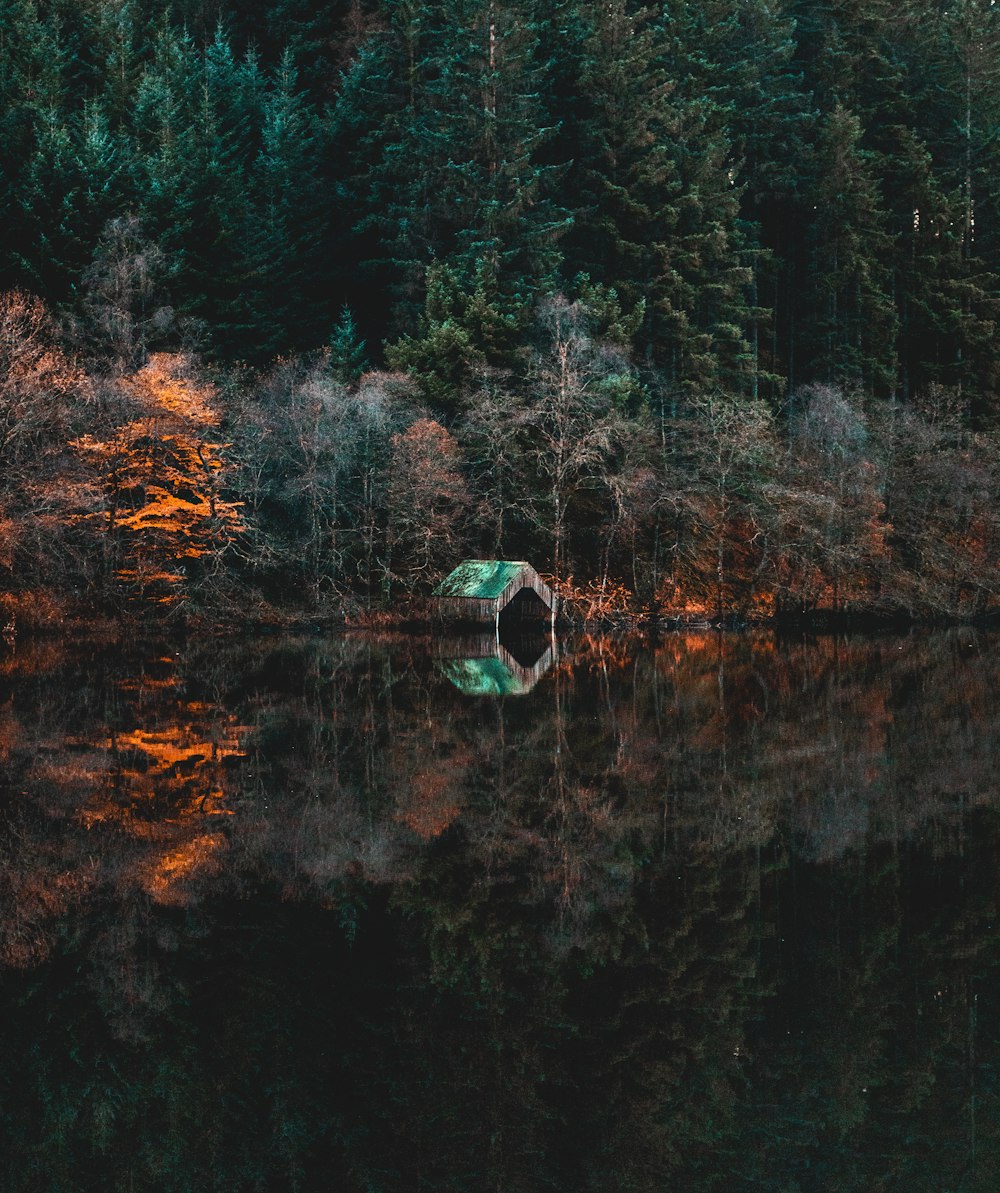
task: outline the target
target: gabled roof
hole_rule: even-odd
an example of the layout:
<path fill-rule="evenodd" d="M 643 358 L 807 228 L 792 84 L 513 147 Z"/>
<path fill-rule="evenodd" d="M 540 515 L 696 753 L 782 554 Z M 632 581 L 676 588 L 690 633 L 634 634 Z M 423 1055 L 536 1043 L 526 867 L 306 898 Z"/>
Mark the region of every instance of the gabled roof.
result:
<path fill-rule="evenodd" d="M 435 595 L 440 596 L 479 599 L 495 599 L 501 596 L 504 590 L 520 571 L 530 565 L 523 561 L 466 560 L 453 570 L 434 590 Z"/>

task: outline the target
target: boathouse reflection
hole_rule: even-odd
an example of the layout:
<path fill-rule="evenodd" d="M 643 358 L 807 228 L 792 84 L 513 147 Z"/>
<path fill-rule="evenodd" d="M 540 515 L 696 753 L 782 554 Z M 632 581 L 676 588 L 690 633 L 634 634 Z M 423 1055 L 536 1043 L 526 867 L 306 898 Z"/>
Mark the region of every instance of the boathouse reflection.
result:
<path fill-rule="evenodd" d="M 531 637 L 515 637 L 501 640 L 491 633 L 477 636 L 439 640 L 435 647 L 435 666 L 464 694 L 471 696 L 515 696 L 530 693 L 555 661 L 555 643 L 551 638 Z"/>

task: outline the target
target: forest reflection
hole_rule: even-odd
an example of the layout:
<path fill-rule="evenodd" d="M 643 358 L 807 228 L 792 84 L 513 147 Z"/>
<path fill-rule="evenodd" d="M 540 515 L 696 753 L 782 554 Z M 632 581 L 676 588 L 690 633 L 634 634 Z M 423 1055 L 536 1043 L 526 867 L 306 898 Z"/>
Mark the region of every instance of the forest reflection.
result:
<path fill-rule="evenodd" d="M 488 658 L 415 640 L 362 637 L 192 641 L 121 647 L 33 642 L 0 657 L 0 852 L 0 1187 L 22 1190 L 497 1189 L 993 1190 L 998 1185 L 998 797 L 1000 658 L 991 634 L 970 630 L 878 637 L 679 634 L 660 640 L 582 638 L 561 646 L 517 698 L 477 694 L 455 679 L 455 662 Z"/>

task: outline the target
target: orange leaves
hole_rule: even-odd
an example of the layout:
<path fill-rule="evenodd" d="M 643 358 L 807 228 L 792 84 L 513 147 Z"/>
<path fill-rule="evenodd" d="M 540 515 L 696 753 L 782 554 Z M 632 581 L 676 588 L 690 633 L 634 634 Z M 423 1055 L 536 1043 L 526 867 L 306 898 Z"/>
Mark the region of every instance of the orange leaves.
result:
<path fill-rule="evenodd" d="M 80 824 L 90 831 L 108 833 L 131 842 L 133 864 L 121 880 L 136 884 L 159 903 L 181 905 L 189 896 L 191 879 L 215 871 L 227 843 L 220 826 L 230 815 L 228 773 L 233 761 L 243 757 L 244 726 L 212 705 L 193 701 L 170 699 L 157 717 L 108 735 L 100 745 L 108 767 L 103 783 L 99 780 L 77 815 Z M 138 690 L 150 689 L 156 705 L 178 685 L 179 677 L 170 671 L 163 679 L 144 676 Z M 159 660 L 154 673 L 169 660 Z"/>
<path fill-rule="evenodd" d="M 442 834 L 459 815 L 461 808 L 455 782 L 446 775 L 437 770 L 423 770 L 414 775 L 409 792 L 400 798 L 401 807 L 396 817 L 423 840 L 430 840 Z"/>
<path fill-rule="evenodd" d="M 547 581 L 557 596 L 560 609 L 575 620 L 586 622 L 609 622 L 630 623 L 637 618 L 637 605 L 634 594 L 623 582 L 609 579 L 602 581 L 594 580 L 584 583 L 576 582 L 572 576 L 563 581 L 551 576 Z"/>
<path fill-rule="evenodd" d="M 191 360 L 183 354 L 157 353 L 151 355 L 146 365 L 124 383 L 136 400 L 146 405 L 154 415 L 173 415 L 194 426 L 213 427 L 219 426 L 220 418 L 214 404 L 217 392 L 214 386 L 196 377 Z"/>
<path fill-rule="evenodd" d="M 162 353 L 154 355 L 143 369 L 121 383 L 135 410 L 136 417 L 118 426 L 104 439 L 87 434 L 72 445 L 97 468 L 104 497 L 102 507 L 77 516 L 101 521 L 121 559 L 114 573 L 127 592 L 151 603 L 171 605 L 189 596 L 188 562 L 212 560 L 234 542 L 243 529 L 240 504 L 225 497 L 222 488 L 226 472 L 225 445 L 204 437 L 219 424 L 214 387 L 196 379 L 186 356 Z"/>
<path fill-rule="evenodd" d="M 159 532 L 175 536 L 178 540 L 174 554 L 175 558 L 197 558 L 205 553 L 204 547 L 196 544 L 198 521 L 212 516 L 212 503 L 207 495 L 197 494 L 191 499 L 180 497 L 170 490 L 154 484 L 144 489 L 144 504 L 118 517 L 117 524 L 119 529 L 141 532 Z"/>
<path fill-rule="evenodd" d="M 148 894 L 158 903 L 166 905 L 182 905 L 187 901 L 180 884 L 198 874 L 216 871 L 219 864 L 217 856 L 226 846 L 226 838 L 218 833 L 200 835 L 163 854 L 148 866 L 144 875 L 144 886 Z"/>

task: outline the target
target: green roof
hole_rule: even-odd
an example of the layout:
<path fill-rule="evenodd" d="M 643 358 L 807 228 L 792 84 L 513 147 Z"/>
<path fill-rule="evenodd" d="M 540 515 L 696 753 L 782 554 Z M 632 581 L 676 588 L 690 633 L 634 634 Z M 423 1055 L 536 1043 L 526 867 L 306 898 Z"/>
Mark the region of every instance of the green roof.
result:
<path fill-rule="evenodd" d="M 494 696 L 519 695 L 527 690 L 523 682 L 497 657 L 489 657 L 442 661 L 437 664 L 442 673 L 465 695 L 476 696 Z"/>
<path fill-rule="evenodd" d="M 519 571 L 529 565 L 523 561 L 466 560 L 451 572 L 434 590 L 434 594 L 439 596 L 481 599 L 495 599 L 500 597 L 506 587 Z"/>

